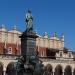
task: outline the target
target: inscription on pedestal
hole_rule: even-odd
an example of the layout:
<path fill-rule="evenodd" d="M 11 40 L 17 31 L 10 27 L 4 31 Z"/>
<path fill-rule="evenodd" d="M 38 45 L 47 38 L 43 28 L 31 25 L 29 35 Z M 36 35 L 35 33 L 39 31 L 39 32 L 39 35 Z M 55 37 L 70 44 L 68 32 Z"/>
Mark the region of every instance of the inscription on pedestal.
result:
<path fill-rule="evenodd" d="M 35 55 L 36 47 L 36 41 L 35 40 L 30 38 L 29 40 L 28 38 L 27 45 L 27 54 L 25 55 Z"/>

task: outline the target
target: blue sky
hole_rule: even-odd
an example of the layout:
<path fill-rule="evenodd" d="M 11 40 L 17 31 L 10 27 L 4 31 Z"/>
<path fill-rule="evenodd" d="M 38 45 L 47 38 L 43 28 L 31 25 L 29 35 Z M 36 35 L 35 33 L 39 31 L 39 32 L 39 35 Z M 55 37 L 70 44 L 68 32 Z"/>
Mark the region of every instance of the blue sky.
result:
<path fill-rule="evenodd" d="M 47 32 L 49 36 L 52 36 L 54 32 L 57 32 L 58 36 L 59 37 L 60 37 L 62 32 L 64 32 L 65 38 L 65 46 L 71 49 L 74 49 L 75 51 L 75 0 L 0 0 L 0 27 L 3 24 L 5 24 L 8 30 L 12 29 L 13 26 L 16 25 L 18 29 L 18 30 L 23 31 L 25 30 L 26 26 L 24 20 L 25 19 L 25 15 L 28 9 L 31 9 L 34 19 L 34 30 L 38 32 L 38 33 L 43 35 L 45 31 L 46 32 Z"/>

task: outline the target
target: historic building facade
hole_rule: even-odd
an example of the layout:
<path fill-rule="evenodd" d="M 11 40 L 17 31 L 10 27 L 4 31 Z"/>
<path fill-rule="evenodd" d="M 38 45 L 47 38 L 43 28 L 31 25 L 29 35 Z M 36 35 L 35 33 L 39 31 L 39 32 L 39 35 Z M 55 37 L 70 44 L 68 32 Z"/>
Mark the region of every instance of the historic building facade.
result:
<path fill-rule="evenodd" d="M 58 38 L 56 33 L 53 34 L 53 36 L 49 37 L 47 33 L 45 32 L 44 36 L 41 36 L 36 33 L 39 37 L 36 40 L 36 49 L 38 52 L 40 60 L 42 60 L 44 65 L 44 74 L 42 75 L 75 75 L 75 60 L 74 62 L 75 53 L 72 51 L 64 47 L 64 34 L 62 33 L 60 38 Z M 21 41 L 19 37 L 20 35 L 21 37 L 22 32 L 18 31 L 15 25 L 13 28 L 13 29 L 8 31 L 3 24 L 2 27 L 0 29 L 0 75 L 13 75 L 15 72 L 14 67 L 13 69 L 14 63 L 15 62 L 18 60 L 16 59 L 21 53 Z"/>

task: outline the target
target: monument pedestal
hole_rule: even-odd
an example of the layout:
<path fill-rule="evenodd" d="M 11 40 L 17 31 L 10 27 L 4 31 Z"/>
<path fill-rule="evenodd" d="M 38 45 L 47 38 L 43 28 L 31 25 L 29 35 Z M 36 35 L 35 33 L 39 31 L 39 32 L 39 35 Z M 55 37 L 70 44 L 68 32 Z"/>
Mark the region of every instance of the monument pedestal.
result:
<path fill-rule="evenodd" d="M 27 31 L 26 29 L 25 33 L 24 31 L 21 37 L 21 55 L 27 56 L 26 57 L 26 58 L 32 56 L 36 55 L 36 38 L 38 37 L 35 32 L 31 31 L 33 30 Z"/>

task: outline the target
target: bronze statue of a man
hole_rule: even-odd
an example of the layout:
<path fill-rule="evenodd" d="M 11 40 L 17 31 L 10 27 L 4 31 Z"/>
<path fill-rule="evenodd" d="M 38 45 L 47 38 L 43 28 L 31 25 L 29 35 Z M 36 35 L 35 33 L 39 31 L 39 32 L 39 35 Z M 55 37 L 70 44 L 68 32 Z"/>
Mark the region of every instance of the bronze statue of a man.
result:
<path fill-rule="evenodd" d="M 33 18 L 32 14 L 30 10 L 29 9 L 26 15 L 26 19 L 27 27 L 26 25 L 27 30 L 33 30 Z"/>

